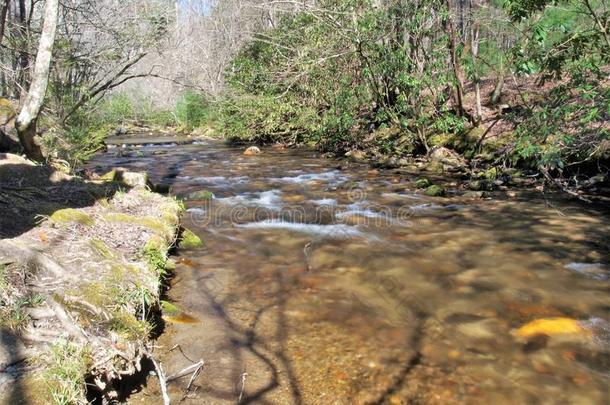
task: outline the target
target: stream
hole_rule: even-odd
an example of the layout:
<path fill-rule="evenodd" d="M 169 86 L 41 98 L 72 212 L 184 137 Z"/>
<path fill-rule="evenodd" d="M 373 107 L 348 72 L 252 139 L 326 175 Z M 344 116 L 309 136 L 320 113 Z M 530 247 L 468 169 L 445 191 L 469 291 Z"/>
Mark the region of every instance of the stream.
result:
<path fill-rule="evenodd" d="M 190 374 L 168 384 L 173 403 L 200 404 L 460 404 L 607 404 L 609 400 L 610 366 L 610 224 L 607 207 L 594 207 L 537 192 L 518 191 L 512 199 L 499 191 L 495 199 L 471 200 L 450 192 L 447 198 L 428 197 L 414 187 L 415 176 L 393 170 L 375 170 L 366 165 L 322 158 L 318 153 L 305 149 L 264 148 L 261 155 L 243 156 L 243 149 L 210 140 L 196 145 L 150 145 L 117 155 L 118 147 L 94 158 L 88 166 L 100 174 L 117 166 L 148 172 L 154 182 L 169 187 L 176 197 L 207 189 L 215 198 L 188 201 L 183 225 L 203 238 L 204 247 L 177 250 L 177 266 L 167 298 L 185 313 L 167 320 L 164 332 L 157 342 L 159 359 L 168 375 L 203 359 L 204 367 L 187 392 Z M 519 332 L 524 325 L 536 320 L 567 318 L 578 321 L 575 333 L 563 333 L 550 322 L 538 333 Z M 156 377 L 149 377 L 147 387 L 131 397 L 133 402 L 163 403 Z"/>

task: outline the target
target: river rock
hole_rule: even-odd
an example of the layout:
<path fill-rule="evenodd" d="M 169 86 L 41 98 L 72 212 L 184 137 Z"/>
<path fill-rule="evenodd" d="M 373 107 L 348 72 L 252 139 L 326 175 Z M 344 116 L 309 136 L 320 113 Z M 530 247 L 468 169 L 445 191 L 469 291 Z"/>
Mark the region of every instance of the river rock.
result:
<path fill-rule="evenodd" d="M 486 195 L 487 194 L 483 191 L 470 191 L 463 194 L 464 199 L 465 198 L 474 199 L 481 199 L 485 197 Z"/>
<path fill-rule="evenodd" d="M 346 152 L 344 156 L 349 158 L 354 161 L 360 162 L 365 160 L 366 158 L 366 153 L 360 150 L 351 150 L 347 152 Z"/>
<path fill-rule="evenodd" d="M 100 178 L 107 180 L 119 182 L 124 184 L 130 187 L 145 187 L 149 185 L 149 180 L 148 175 L 144 172 L 131 172 L 124 168 L 119 167 L 107 173 Z"/>
<path fill-rule="evenodd" d="M 442 164 L 445 169 L 458 169 L 466 166 L 465 160 L 457 153 L 447 148 L 441 146 L 437 146 L 432 149 L 429 156 L 430 161 L 432 165 L 437 164 Z"/>
<path fill-rule="evenodd" d="M 417 188 L 427 188 L 431 186 L 432 185 L 429 179 L 425 178 L 421 178 L 417 180 L 416 180 L 415 184 Z"/>
<path fill-rule="evenodd" d="M 210 200 L 214 198 L 214 194 L 211 192 L 207 190 L 201 190 L 193 192 L 192 192 L 188 194 L 185 198 L 185 200 Z"/>
<path fill-rule="evenodd" d="M 424 194 L 430 196 L 435 197 L 444 196 L 446 193 L 445 189 L 437 185 L 431 185 L 424 190 Z"/>
<path fill-rule="evenodd" d="M 250 156 L 257 155 L 262 153 L 260 149 L 261 148 L 259 148 L 255 146 L 251 146 L 246 149 L 243 154 L 245 156 Z"/>

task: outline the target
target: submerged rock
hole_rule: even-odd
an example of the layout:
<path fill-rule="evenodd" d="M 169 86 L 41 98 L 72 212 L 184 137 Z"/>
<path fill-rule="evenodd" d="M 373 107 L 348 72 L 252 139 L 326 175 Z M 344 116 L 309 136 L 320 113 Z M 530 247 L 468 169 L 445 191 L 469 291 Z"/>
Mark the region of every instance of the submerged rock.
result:
<path fill-rule="evenodd" d="M 560 317 L 553 318 L 539 319 L 528 323 L 519 328 L 514 334 L 518 337 L 524 337 L 526 338 L 541 334 L 550 336 L 554 335 L 573 334 L 585 334 L 590 332 L 582 326 L 579 321 L 570 318 Z"/>
<path fill-rule="evenodd" d="M 446 193 L 445 189 L 437 185 L 431 185 L 424 190 L 424 194 L 430 196 L 435 197 L 444 196 Z"/>
<path fill-rule="evenodd" d="M 591 278 L 598 280 L 605 280 L 610 278 L 610 270 L 604 268 L 602 264 L 598 263 L 570 263 L 564 266 L 565 268 L 585 276 Z"/>

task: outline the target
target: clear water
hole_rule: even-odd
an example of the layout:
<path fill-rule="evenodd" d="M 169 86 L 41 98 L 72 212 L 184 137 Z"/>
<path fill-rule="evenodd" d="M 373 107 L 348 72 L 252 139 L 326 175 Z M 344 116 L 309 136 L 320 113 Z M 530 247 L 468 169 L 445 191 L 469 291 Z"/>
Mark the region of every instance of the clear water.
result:
<path fill-rule="evenodd" d="M 609 276 L 610 226 L 607 208 L 586 206 L 560 198 L 522 192 L 513 198 L 473 201 L 452 194 L 447 198 L 429 198 L 415 191 L 413 176 L 393 171 L 381 171 L 322 158 L 307 150 L 265 149 L 260 156 L 245 157 L 240 149 L 213 142 L 200 145 L 143 148 L 141 157 L 116 157 L 112 152 L 97 157 L 91 165 L 101 172 L 115 165 L 148 171 L 154 181 L 171 185 L 172 194 L 180 196 L 206 188 L 216 196 L 212 201 L 188 201 L 184 224 L 203 238 L 205 247 L 179 252 L 178 265 L 169 297 L 199 322 L 168 323 L 157 353 L 168 375 L 202 358 L 206 364 L 194 384 L 196 392 L 184 395 L 189 376 L 169 384 L 173 399 L 195 404 L 244 403 L 271 404 L 367 404 L 371 403 L 476 404 L 607 404 L 609 400 L 610 362 L 610 285 Z M 515 331 L 530 321 L 563 316 L 580 321 L 583 333 L 518 336 Z M 152 381 L 142 400 L 160 396 Z"/>

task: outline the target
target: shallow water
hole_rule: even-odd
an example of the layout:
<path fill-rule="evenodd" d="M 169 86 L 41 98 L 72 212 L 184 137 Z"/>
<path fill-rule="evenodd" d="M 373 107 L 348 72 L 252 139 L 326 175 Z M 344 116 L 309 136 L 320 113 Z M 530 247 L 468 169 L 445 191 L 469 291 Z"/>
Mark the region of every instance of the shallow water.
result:
<path fill-rule="evenodd" d="M 179 252 L 178 265 L 169 298 L 199 322 L 168 323 L 157 353 L 168 375 L 203 358 L 206 365 L 194 384 L 195 391 L 184 395 L 189 376 L 169 384 L 173 400 L 197 404 L 245 403 L 278 404 L 458 403 L 607 404 L 609 400 L 610 362 L 609 212 L 560 199 L 522 192 L 513 198 L 473 201 L 451 193 L 449 198 L 429 198 L 415 191 L 413 176 L 325 159 L 308 150 L 264 149 L 262 156 L 244 157 L 239 149 L 212 142 L 199 145 L 141 147 L 139 157 L 115 157 L 113 152 L 99 156 L 90 164 L 101 172 L 115 165 L 148 171 L 154 181 L 171 186 L 172 194 L 183 196 L 205 188 L 216 196 L 212 201 L 188 201 L 185 225 L 203 238 L 205 247 Z M 558 317 L 578 319 L 579 333 L 552 333 L 521 336 L 515 331 L 530 321 Z M 141 400 L 160 397 L 153 379 Z"/>

